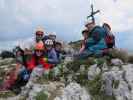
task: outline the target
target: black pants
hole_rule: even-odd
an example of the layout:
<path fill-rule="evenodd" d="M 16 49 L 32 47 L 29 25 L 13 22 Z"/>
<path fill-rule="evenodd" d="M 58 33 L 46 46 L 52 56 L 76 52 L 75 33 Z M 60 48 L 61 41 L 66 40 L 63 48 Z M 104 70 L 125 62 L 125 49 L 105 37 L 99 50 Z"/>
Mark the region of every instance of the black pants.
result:
<path fill-rule="evenodd" d="M 28 81 L 23 80 L 21 77 L 18 77 L 18 78 L 15 83 L 11 88 L 10 90 L 12 90 L 15 94 L 19 94 L 21 91 L 21 87 L 25 86 L 26 85 Z"/>

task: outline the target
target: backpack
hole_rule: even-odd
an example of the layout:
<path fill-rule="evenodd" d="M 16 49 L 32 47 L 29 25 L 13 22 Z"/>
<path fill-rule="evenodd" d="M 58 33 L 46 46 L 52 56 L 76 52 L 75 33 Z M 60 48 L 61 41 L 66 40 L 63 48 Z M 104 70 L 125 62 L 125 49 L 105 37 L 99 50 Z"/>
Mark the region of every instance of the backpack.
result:
<path fill-rule="evenodd" d="M 108 48 L 112 48 L 115 47 L 115 36 L 110 32 L 106 32 L 105 41 Z"/>
<path fill-rule="evenodd" d="M 30 78 L 30 74 L 29 74 L 27 69 L 23 66 L 20 70 L 20 74 L 19 74 L 21 79 L 26 81 Z"/>

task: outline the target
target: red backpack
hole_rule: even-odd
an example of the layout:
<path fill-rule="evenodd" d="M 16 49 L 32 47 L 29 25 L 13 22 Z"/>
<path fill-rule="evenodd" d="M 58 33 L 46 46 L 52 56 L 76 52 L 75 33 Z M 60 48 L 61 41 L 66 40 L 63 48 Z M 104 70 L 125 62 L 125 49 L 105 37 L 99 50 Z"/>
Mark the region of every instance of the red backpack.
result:
<path fill-rule="evenodd" d="M 116 47 L 115 46 L 115 36 L 111 33 L 106 33 L 105 39 L 107 47 L 110 48 Z"/>

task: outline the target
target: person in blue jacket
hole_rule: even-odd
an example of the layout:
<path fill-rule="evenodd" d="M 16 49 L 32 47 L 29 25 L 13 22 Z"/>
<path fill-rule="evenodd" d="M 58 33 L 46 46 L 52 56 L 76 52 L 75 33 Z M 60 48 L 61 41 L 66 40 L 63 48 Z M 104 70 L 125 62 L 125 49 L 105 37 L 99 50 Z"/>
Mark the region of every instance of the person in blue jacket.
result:
<path fill-rule="evenodd" d="M 46 52 L 47 50 L 46 54 L 48 59 L 47 58 L 48 63 L 53 64 L 58 64 L 59 63 L 59 59 L 55 50 L 53 40 L 49 39 L 48 38 L 45 42 Z"/>
<path fill-rule="evenodd" d="M 88 23 L 85 25 L 88 31 L 84 31 L 84 29 L 82 33 L 84 37 L 84 43 L 82 49 L 79 54 L 78 57 L 82 59 L 86 58 L 92 55 L 101 56 L 103 54 L 103 50 L 107 48 L 106 42 L 105 39 L 106 34 L 105 30 L 101 27 L 100 26 L 96 26 L 94 22 L 90 22 L 92 23 Z M 88 36 L 87 38 L 85 37 Z M 85 35 L 86 34 L 88 35 Z"/>

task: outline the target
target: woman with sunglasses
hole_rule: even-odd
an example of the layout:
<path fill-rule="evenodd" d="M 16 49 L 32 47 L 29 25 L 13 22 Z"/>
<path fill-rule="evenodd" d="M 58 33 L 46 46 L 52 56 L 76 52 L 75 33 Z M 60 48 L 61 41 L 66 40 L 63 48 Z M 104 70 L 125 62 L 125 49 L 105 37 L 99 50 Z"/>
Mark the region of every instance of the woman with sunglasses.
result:
<path fill-rule="evenodd" d="M 44 41 L 48 39 L 49 38 L 46 34 L 45 36 L 45 32 L 43 28 L 41 27 L 37 27 L 35 34 L 36 42 L 36 43 L 40 41 Z"/>
<path fill-rule="evenodd" d="M 35 34 L 36 36 L 36 43 L 42 40 L 44 35 L 44 31 L 42 27 L 38 27 L 36 30 Z"/>

